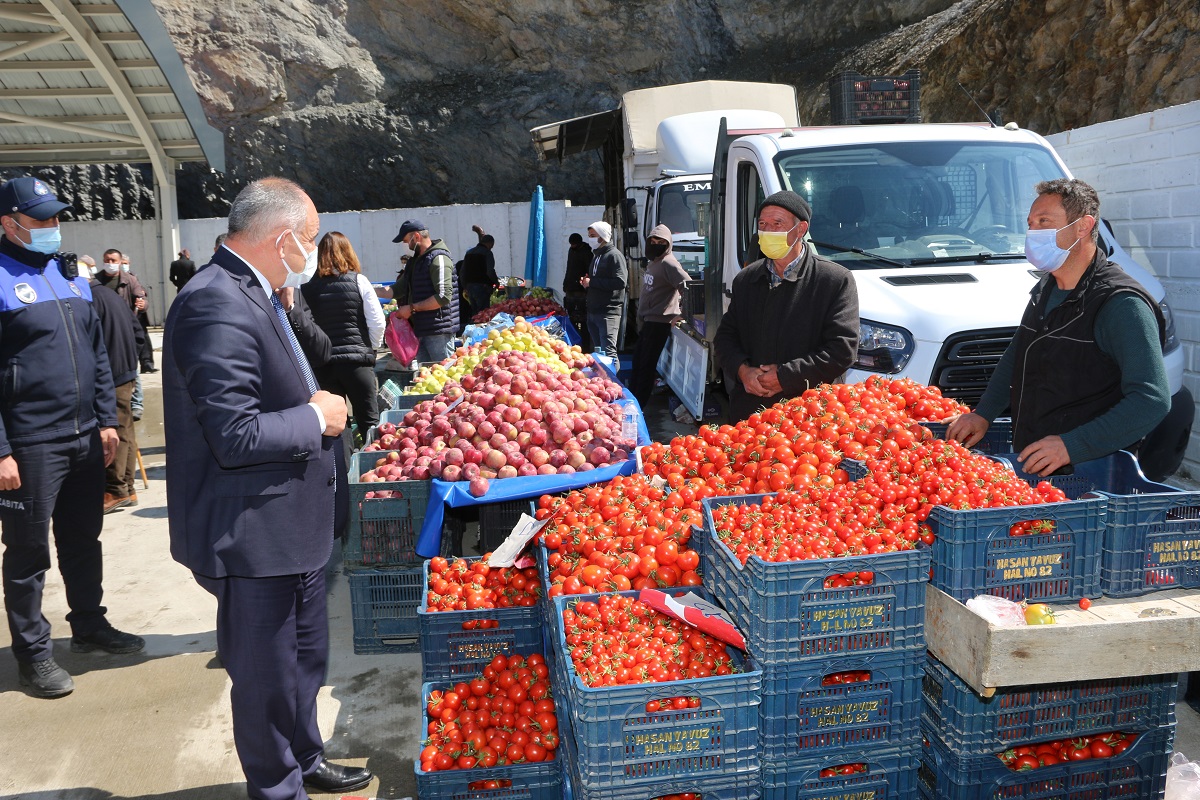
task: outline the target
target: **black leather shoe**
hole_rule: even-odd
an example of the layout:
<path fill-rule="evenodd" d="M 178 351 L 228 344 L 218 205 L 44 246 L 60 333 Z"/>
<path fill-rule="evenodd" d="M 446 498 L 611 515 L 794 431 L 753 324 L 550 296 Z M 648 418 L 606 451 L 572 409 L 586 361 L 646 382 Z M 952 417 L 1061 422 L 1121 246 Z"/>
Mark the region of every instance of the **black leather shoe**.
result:
<path fill-rule="evenodd" d="M 315 771 L 304 777 L 305 784 L 322 792 L 332 794 L 359 789 L 368 785 L 374 776 L 368 769 L 340 765 L 321 759 Z"/>
<path fill-rule="evenodd" d="M 139 652 L 145 647 L 144 639 L 135 635 L 121 632 L 107 624 L 88 636 L 72 636 L 70 650 L 76 653 L 86 653 L 99 649 L 111 654 L 129 654 Z"/>
<path fill-rule="evenodd" d="M 73 680 L 69 674 L 55 662 L 53 658 L 35 662 L 18 662 L 20 685 L 29 689 L 29 693 L 36 697 L 49 698 L 61 697 L 71 693 L 74 688 Z"/>

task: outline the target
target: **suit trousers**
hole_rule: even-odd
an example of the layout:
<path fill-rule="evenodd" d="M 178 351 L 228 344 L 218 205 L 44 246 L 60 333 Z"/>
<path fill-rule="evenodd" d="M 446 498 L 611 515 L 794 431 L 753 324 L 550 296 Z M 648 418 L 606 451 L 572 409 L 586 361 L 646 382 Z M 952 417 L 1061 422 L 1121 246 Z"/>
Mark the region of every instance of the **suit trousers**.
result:
<path fill-rule="evenodd" d="M 131 381 L 116 387 L 119 446 L 113 463 L 106 468 L 106 493 L 123 498 L 135 494 L 136 453 L 138 448 L 132 411 L 132 396 L 136 386 L 136 381 Z"/>
<path fill-rule="evenodd" d="M 19 662 L 36 662 L 52 657 L 51 626 L 42 613 L 41 604 L 46 572 L 50 566 L 50 528 L 53 521 L 54 541 L 69 608 L 67 619 L 74 635 L 88 636 L 106 624 L 102 584 L 102 547 L 99 539 L 103 524 L 104 458 L 98 429 L 68 440 L 18 447 L 13 449 L 22 484 L 18 490 L 0 492 L 0 515 L 4 548 L 2 569 L 4 598 L 14 654 Z"/>
<path fill-rule="evenodd" d="M 253 578 L 239 577 L 214 578 L 193 574 L 198 583 L 217 598 L 217 639 L 220 656 L 230 677 L 234 741 L 247 782 L 249 797 L 255 800 L 296 800 L 307 797 L 303 787 L 304 776 L 316 770 L 323 756 L 323 742 L 317 723 L 317 695 L 324 679 L 328 652 L 328 631 L 324 569 L 303 574 Z"/>
<path fill-rule="evenodd" d="M 137 313 L 137 319 L 143 331 L 144 338 L 142 343 L 139 347 L 138 355 L 142 370 L 149 370 L 154 368 L 154 363 L 153 346 L 149 330 L 149 323 L 148 316 L 144 310 Z"/>

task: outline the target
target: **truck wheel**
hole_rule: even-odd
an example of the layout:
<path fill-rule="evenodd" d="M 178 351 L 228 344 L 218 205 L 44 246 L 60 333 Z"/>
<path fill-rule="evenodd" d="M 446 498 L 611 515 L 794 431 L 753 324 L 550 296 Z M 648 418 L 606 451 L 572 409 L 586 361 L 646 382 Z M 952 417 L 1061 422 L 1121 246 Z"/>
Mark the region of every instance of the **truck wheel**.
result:
<path fill-rule="evenodd" d="M 1193 397 L 1186 386 L 1173 396 L 1171 407 L 1167 415 L 1158 426 L 1147 435 L 1139 448 L 1138 457 L 1142 470 L 1150 480 L 1158 482 L 1173 474 L 1180 467 L 1190 436 L 1195 410 Z"/>

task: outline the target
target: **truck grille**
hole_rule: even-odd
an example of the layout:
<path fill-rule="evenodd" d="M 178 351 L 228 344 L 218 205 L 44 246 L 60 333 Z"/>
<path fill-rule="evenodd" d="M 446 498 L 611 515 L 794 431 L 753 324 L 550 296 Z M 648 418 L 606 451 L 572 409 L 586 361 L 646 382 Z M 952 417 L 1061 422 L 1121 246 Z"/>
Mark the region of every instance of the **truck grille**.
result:
<path fill-rule="evenodd" d="M 997 364 L 1016 332 L 1016 327 L 1001 328 L 963 332 L 952 335 L 944 344 L 932 371 L 931 384 L 939 386 L 944 396 L 953 398 L 974 408 L 980 399 Z"/>

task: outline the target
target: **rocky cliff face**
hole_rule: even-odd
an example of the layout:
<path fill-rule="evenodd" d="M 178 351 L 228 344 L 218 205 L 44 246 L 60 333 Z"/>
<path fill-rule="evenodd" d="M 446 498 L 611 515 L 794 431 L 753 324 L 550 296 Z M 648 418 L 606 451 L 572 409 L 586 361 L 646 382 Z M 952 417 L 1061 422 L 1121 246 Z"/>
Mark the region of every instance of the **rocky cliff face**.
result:
<path fill-rule="evenodd" d="M 1045 134 L 1200 98 L 1200 9 L 1193 0 L 847 0 L 838 4 L 811 0 L 526 0 L 502 4 L 486 0 L 305 0 L 259 4 L 236 0 L 153 0 L 184 59 L 212 123 L 226 131 L 228 175 L 216 176 L 195 165 L 182 171 L 179 182 L 181 212 L 187 216 L 223 215 L 238 187 L 266 173 L 291 176 L 311 191 L 322 211 L 525 199 L 536 182 L 545 185 L 547 197 L 592 204 L 601 198 L 598 159 L 581 156 L 559 164 L 538 164 L 527 131 L 536 125 L 614 107 L 621 93 L 634 88 L 709 78 L 779 81 L 798 87 L 804 122 L 828 122 L 827 79 L 845 68 L 872 75 L 921 68 L 924 119 L 957 122 L 981 117 L 955 84 L 961 82 L 984 107 Z M 147 169 L 113 167 L 41 172 L 78 198 L 86 216 L 152 214 Z"/>

